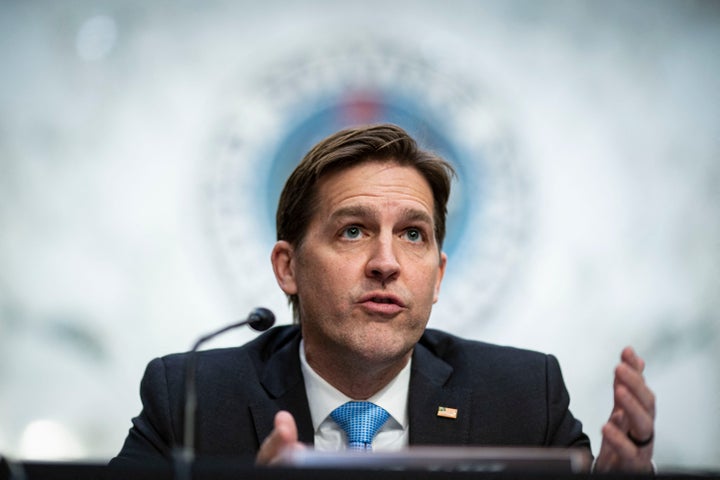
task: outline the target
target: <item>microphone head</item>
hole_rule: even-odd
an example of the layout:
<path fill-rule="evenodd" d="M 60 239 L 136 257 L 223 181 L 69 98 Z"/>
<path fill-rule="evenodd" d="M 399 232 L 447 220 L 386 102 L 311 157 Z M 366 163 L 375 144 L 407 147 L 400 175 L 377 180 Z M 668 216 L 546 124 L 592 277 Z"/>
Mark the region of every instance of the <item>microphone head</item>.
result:
<path fill-rule="evenodd" d="M 252 311 L 248 317 L 248 323 L 250 327 L 257 331 L 264 331 L 272 327 L 275 322 L 275 316 L 272 311 L 266 308 L 258 307 Z"/>

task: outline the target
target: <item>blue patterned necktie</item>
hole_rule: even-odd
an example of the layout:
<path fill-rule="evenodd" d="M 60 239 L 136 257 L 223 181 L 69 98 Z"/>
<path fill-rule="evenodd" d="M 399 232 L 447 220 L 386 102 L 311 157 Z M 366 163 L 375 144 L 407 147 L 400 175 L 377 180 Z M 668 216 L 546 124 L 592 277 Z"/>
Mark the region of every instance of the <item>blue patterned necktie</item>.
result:
<path fill-rule="evenodd" d="M 337 408 L 330 414 L 332 419 L 347 433 L 348 445 L 348 449 L 355 450 L 372 450 L 372 440 L 377 432 L 389 418 L 389 413 L 381 407 L 370 402 L 365 402 L 352 401 L 344 404 Z"/>

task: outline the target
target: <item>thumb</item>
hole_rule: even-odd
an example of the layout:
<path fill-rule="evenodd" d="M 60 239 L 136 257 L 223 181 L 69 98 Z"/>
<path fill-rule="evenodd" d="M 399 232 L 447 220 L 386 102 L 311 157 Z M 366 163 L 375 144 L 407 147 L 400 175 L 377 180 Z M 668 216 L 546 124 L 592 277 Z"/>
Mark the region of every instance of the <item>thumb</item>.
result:
<path fill-rule="evenodd" d="M 274 422 L 274 428 L 268 437 L 264 440 L 256 457 L 256 463 L 259 465 L 268 465 L 278 460 L 280 453 L 286 448 L 296 445 L 298 442 L 298 436 L 296 423 L 292 415 L 286 411 L 280 411 L 275 415 Z"/>

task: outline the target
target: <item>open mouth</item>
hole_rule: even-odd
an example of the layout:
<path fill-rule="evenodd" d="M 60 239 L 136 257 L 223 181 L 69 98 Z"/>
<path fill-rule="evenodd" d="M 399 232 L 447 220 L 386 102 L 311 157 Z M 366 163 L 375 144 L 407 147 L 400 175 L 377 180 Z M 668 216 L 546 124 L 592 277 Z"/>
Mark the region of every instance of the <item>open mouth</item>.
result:
<path fill-rule="evenodd" d="M 400 308 L 405 308 L 405 305 L 400 298 L 396 296 L 391 294 L 375 293 L 369 293 L 361 298 L 359 303 L 381 305 L 396 306 Z"/>
<path fill-rule="evenodd" d="M 390 298 L 374 297 L 370 300 L 376 303 L 389 304 L 396 304 L 397 302 Z"/>

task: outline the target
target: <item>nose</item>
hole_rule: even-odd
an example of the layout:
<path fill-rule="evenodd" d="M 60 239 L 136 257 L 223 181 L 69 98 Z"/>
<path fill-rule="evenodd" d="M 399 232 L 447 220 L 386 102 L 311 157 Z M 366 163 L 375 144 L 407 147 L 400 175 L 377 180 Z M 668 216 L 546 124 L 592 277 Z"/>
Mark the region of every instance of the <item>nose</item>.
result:
<path fill-rule="evenodd" d="M 386 237 L 377 237 L 372 247 L 368 261 L 366 265 L 366 274 L 367 276 L 380 281 L 384 284 L 388 281 L 397 277 L 400 271 L 400 264 L 394 250 L 393 236 L 389 235 Z"/>

